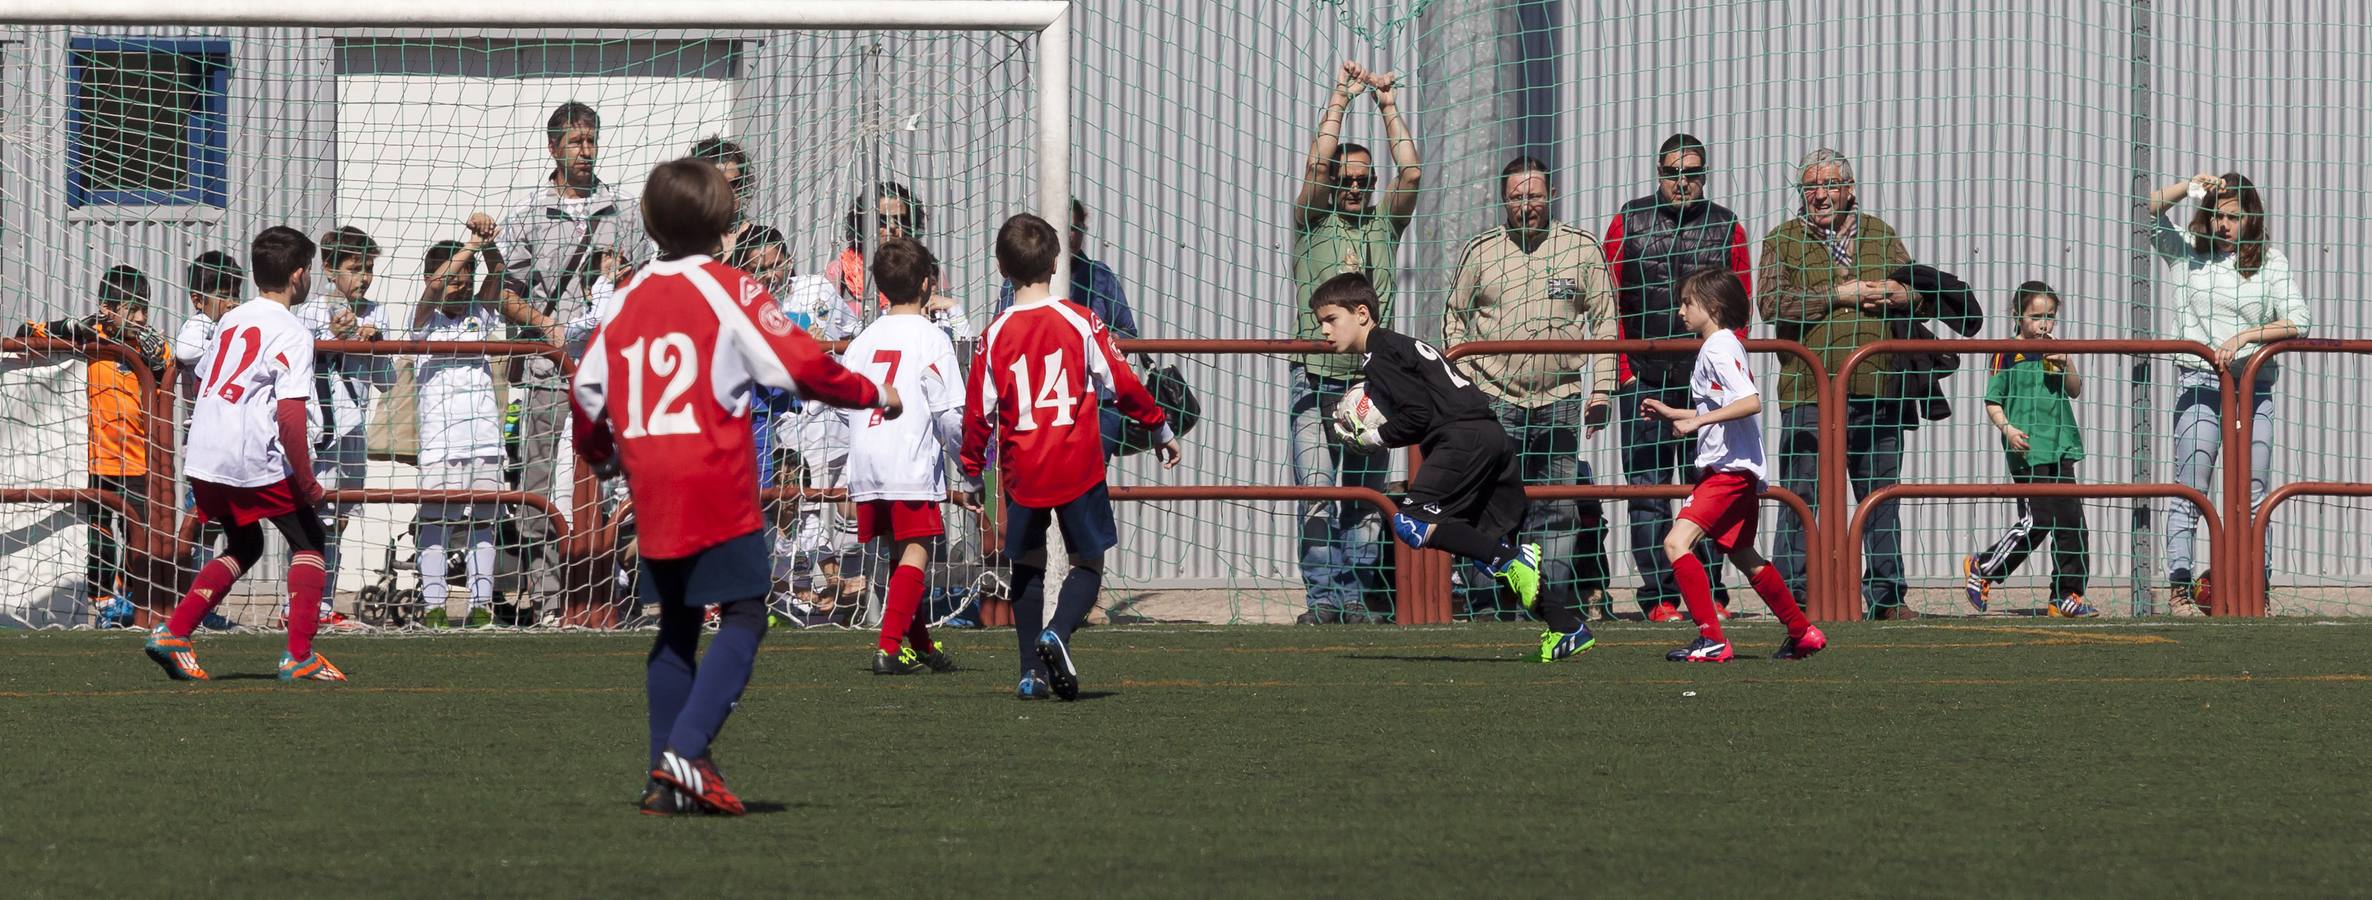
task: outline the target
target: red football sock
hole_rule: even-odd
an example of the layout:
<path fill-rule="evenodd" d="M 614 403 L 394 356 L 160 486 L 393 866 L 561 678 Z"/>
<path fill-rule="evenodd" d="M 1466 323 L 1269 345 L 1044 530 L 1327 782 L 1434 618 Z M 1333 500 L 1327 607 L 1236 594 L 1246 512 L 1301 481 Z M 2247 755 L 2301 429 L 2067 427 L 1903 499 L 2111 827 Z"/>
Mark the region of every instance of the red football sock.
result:
<path fill-rule="evenodd" d="M 326 578 L 323 556 L 316 552 L 301 552 L 292 557 L 288 577 L 290 599 L 288 621 L 288 655 L 291 660 L 303 661 L 312 655 L 312 642 L 318 628 L 320 613 L 319 603 Z"/>
<path fill-rule="evenodd" d="M 1809 620 L 1774 566 L 1767 563 L 1749 575 L 1749 583 L 1763 601 L 1782 622 L 1791 636 L 1802 636 L 1810 626 Z"/>
<path fill-rule="evenodd" d="M 1681 592 L 1692 620 L 1697 624 L 1701 636 L 1716 641 L 1726 641 L 1720 622 L 1717 606 L 1712 598 L 1709 574 L 1694 553 L 1682 555 L 1672 562 L 1676 583 Z"/>
<path fill-rule="evenodd" d="M 901 643 L 915 619 L 926 584 L 924 573 L 919 567 L 901 565 L 895 569 L 890 579 L 887 599 L 878 644 L 881 652 L 894 655 L 899 652 Z"/>
<path fill-rule="evenodd" d="M 195 577 L 191 589 L 175 607 L 168 620 L 167 629 L 173 635 L 185 638 L 192 634 L 202 620 L 221 602 L 226 591 L 243 572 L 241 565 L 228 555 L 214 557 Z"/>
<path fill-rule="evenodd" d="M 918 602 L 911 621 L 906 632 L 906 639 L 908 646 L 915 648 L 918 653 L 927 654 L 935 650 L 935 645 L 930 635 L 929 626 L 930 610 L 928 604 Z"/>

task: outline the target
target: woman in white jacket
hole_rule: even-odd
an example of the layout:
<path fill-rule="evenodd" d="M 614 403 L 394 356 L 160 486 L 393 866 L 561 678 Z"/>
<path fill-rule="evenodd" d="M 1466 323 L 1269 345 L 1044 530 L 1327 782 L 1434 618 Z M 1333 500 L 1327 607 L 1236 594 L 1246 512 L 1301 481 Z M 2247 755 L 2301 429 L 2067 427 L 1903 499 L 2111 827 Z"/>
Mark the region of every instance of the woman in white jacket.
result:
<path fill-rule="evenodd" d="M 2159 258 L 2167 261 L 2175 298 L 2175 337 L 2215 348 L 2215 365 L 2189 356 L 2176 357 L 2179 375 L 2174 424 L 2175 480 L 2211 496 L 2222 426 L 2220 385 L 2215 366 L 2238 373 L 2263 344 L 2304 335 L 2310 326 L 2310 314 L 2286 256 L 2270 245 L 2264 202 L 2257 187 L 2241 174 L 2199 174 L 2164 186 L 2151 195 L 2152 245 Z M 2197 614 L 2196 589 L 2193 548 L 2200 511 L 2184 500 L 2171 502 L 2166 546 L 2176 614 Z M 2250 456 L 2252 507 L 2265 496 L 2271 451 L 2272 389 L 2280 371 L 2269 361 L 2255 384 L 2245 386 L 2254 429 Z M 2187 228 L 2177 229 L 2167 212 L 2186 197 L 2197 207 Z"/>

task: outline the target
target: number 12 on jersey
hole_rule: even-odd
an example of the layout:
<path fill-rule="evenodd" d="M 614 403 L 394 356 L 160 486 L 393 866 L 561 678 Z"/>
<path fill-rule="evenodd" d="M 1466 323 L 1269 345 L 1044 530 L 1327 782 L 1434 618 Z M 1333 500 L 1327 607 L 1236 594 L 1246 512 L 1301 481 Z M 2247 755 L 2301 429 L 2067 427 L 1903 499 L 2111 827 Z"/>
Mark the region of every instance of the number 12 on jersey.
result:
<path fill-rule="evenodd" d="M 672 332 L 659 336 L 656 340 L 638 339 L 620 350 L 628 368 L 626 413 L 627 425 L 622 434 L 623 438 L 692 434 L 700 431 L 697 419 L 685 397 L 698 379 L 699 359 L 693 341 L 686 333 Z M 654 409 L 645 406 L 644 375 L 646 371 L 655 377 L 669 378 Z"/>

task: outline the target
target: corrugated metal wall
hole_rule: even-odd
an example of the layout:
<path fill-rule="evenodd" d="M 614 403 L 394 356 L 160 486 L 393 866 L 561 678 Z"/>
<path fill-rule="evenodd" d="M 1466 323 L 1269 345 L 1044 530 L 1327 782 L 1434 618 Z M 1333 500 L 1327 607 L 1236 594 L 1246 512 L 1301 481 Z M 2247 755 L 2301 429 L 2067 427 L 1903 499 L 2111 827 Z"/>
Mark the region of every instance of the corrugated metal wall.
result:
<path fill-rule="evenodd" d="M 1651 190 L 1652 147 L 1671 131 L 1690 130 L 1714 146 L 1712 196 L 1739 212 L 1756 238 L 1793 211 L 1793 162 L 1814 146 L 1831 145 L 1855 158 L 1866 208 L 1898 226 L 1915 257 L 1963 274 L 1996 310 L 2019 280 L 2045 278 L 2069 296 L 2067 335 L 2100 338 L 2133 333 L 2134 21 L 2127 4 L 2000 3 L 1933 10 L 1869 0 L 1788 3 L 1541 3 L 1563 24 L 1560 215 L 1598 231 L 1620 202 Z M 1459 30 L 1461 16 L 1504 16 L 1503 4 L 1442 1 L 1372 42 L 1351 29 L 1415 12 L 1408 4 L 1210 5 L 1085 4 L 1079 86 L 1080 182 L 1103 216 L 1096 244 L 1127 280 L 1154 335 L 1274 336 L 1290 326 L 1286 206 L 1335 61 L 1348 57 L 1411 73 L 1427 63 L 1408 49 Z M 2148 67 L 2152 186 L 2200 169 L 2246 171 L 2266 187 L 2276 241 L 2299 266 L 2323 336 L 2355 336 L 2366 283 L 2367 91 L 2372 33 L 2359 3 L 2190 3 L 2154 14 Z M 2366 368 L 2354 359 L 2297 360 L 2278 399 L 2276 480 L 2372 478 L 2358 443 Z M 1192 481 L 1284 481 L 1282 363 L 1263 359 L 1204 370 L 1205 396 L 1227 399 L 1195 441 Z M 1162 556 L 1131 575 L 1292 581 L 1288 523 L 1274 513 L 1210 504 L 1187 515 L 1137 514 L 1162 541 L 1215 551 Z M 2172 478 L 2164 436 L 2171 426 L 2170 365 L 2149 366 L 2152 390 L 2137 396 L 2124 362 L 2101 360 L 2080 411 L 2092 449 L 2087 478 L 2133 481 L 2137 457 L 2152 480 Z M 1914 434 L 1905 477 L 1925 481 L 1994 481 L 2002 477 L 1996 435 L 1980 419 L 1981 359 L 1950 383 L 1960 415 Z M 1442 159 L 1443 84 L 1417 83 L 1405 99 L 1428 154 L 1426 214 L 1491 223 L 1498 159 Z M 2306 579 L 2361 582 L 2372 570 L 2350 547 L 2372 518 L 2346 505 L 2305 505 L 2284 516 L 2272 564 Z M 2009 516 L 2006 504 L 1916 504 L 1908 515 L 1912 577 L 1939 584 Z M 2128 504 L 2091 507 L 2099 575 L 2122 578 L 2132 552 Z M 1418 227 L 1403 246 L 1404 285 L 1447 269 L 1460 231 L 1426 244 Z M 1380 146 L 1380 126 L 1360 102 L 1344 135 Z M 1610 435 L 1584 451 L 1600 474 L 1617 471 Z M 1437 335 L 1437 321 L 1410 321 L 1412 332 Z M 1438 298 L 1410 297 L 1403 306 L 1438 308 Z M 2137 414 L 2155 433 L 2137 440 Z M 1986 336 L 2010 335 L 2000 317 Z"/>

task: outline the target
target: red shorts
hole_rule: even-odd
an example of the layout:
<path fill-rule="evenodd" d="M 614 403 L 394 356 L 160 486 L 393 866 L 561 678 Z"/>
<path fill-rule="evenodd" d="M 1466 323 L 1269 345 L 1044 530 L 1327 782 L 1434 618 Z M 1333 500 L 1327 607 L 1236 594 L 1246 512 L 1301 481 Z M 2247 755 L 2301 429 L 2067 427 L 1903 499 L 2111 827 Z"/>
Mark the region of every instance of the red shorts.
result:
<path fill-rule="evenodd" d="M 857 502 L 856 509 L 858 540 L 868 542 L 880 536 L 897 540 L 911 540 L 942 536 L 946 532 L 940 510 L 940 500 L 872 500 Z"/>
<path fill-rule="evenodd" d="M 193 478 L 189 483 L 200 521 L 239 526 L 298 512 L 303 508 L 286 479 L 261 487 L 236 487 L 221 485 Z"/>
<path fill-rule="evenodd" d="M 1708 476 L 1694 487 L 1678 514 L 1678 518 L 1697 524 L 1723 552 L 1752 547 L 1755 540 L 1759 510 L 1760 481 L 1750 474 L 1739 472 L 1720 472 Z"/>

